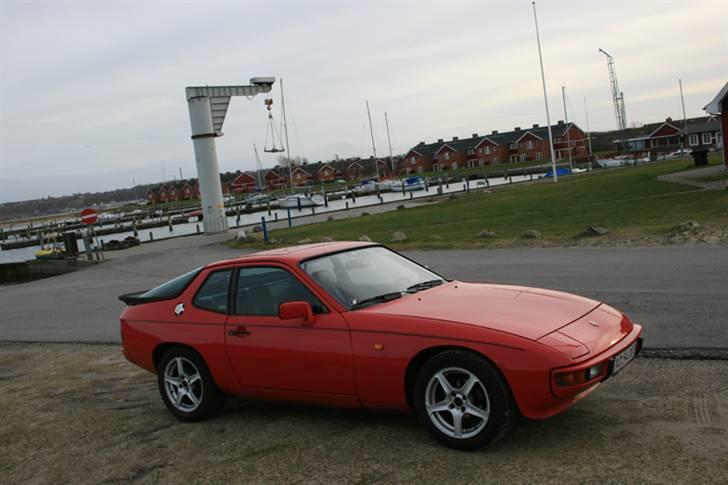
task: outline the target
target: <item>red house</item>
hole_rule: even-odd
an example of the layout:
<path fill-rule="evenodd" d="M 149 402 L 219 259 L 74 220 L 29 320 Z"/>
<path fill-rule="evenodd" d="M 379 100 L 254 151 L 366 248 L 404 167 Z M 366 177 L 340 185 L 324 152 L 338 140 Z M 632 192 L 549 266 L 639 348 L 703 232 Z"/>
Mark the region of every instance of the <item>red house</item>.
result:
<path fill-rule="evenodd" d="M 243 172 L 238 175 L 230 184 L 230 188 L 232 192 L 237 193 L 248 193 L 256 191 L 257 183 L 255 177 L 248 173 Z"/>
<path fill-rule="evenodd" d="M 284 179 L 275 171 L 271 169 L 266 172 L 264 176 L 265 183 L 268 190 L 278 190 L 285 187 L 286 183 Z"/>
<path fill-rule="evenodd" d="M 720 115 L 720 133 L 716 133 L 715 137 L 716 141 L 716 148 L 722 149 L 723 162 L 727 171 L 728 169 L 728 148 L 725 142 L 725 135 L 728 131 L 728 83 L 727 81 L 721 90 L 709 104 L 704 107 L 705 111 L 711 114 Z"/>
<path fill-rule="evenodd" d="M 153 188 L 149 188 L 145 195 L 148 204 L 156 204 L 160 202 L 159 194 L 157 189 Z"/>
<path fill-rule="evenodd" d="M 330 182 L 336 179 L 336 174 L 337 174 L 336 170 L 331 164 L 325 163 L 318 169 L 317 174 L 317 182 L 322 183 Z"/>
<path fill-rule="evenodd" d="M 295 186 L 300 186 L 307 185 L 313 179 L 311 174 L 307 170 L 300 166 L 293 168 L 292 177 L 294 187 Z"/>

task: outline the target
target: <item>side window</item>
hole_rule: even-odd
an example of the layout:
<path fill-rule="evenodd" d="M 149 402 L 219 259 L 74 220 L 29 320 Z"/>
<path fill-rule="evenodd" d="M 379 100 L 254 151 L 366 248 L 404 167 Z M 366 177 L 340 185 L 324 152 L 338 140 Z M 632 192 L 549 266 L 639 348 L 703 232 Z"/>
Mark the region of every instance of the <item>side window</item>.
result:
<path fill-rule="evenodd" d="M 299 280 L 287 271 L 279 268 L 271 267 L 252 267 L 248 268 L 239 268 L 237 286 L 235 314 L 240 315 L 277 316 L 280 303 L 294 301 L 308 301 L 315 313 L 326 313 L 325 307 Z"/>
<path fill-rule="evenodd" d="M 228 269 L 210 273 L 204 283 L 202 284 L 194 298 L 193 305 L 199 308 L 215 312 L 227 313 L 228 305 L 229 285 L 232 273 L 232 269 Z"/>

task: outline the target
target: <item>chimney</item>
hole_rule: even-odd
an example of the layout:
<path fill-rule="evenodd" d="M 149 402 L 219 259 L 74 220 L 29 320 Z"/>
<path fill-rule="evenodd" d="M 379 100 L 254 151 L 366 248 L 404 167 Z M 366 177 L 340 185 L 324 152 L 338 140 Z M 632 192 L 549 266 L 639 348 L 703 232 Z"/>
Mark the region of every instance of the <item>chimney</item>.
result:
<path fill-rule="evenodd" d="M 438 143 L 442 143 L 445 141 L 442 139 L 438 139 L 437 141 Z"/>
<path fill-rule="evenodd" d="M 460 139 L 456 136 L 455 135 L 452 139 L 452 141 L 457 141 Z"/>
<path fill-rule="evenodd" d="M 418 146 L 424 146 L 425 144 L 425 142 L 424 141 L 420 141 L 418 144 Z"/>
<path fill-rule="evenodd" d="M 670 117 L 667 117 L 665 121 L 668 122 L 668 123 L 673 121 L 674 120 Z"/>
<path fill-rule="evenodd" d="M 557 125 L 563 125 L 564 123 L 564 121 L 562 120 L 558 120 Z"/>
<path fill-rule="evenodd" d="M 474 139 L 479 137 L 478 133 L 473 133 L 472 135 L 472 139 L 473 137 Z"/>
<path fill-rule="evenodd" d="M 518 132 L 522 130 L 521 129 L 520 127 L 516 127 L 515 126 L 514 131 Z"/>
<path fill-rule="evenodd" d="M 533 124 L 532 127 L 534 129 L 535 129 L 539 128 L 539 124 L 535 123 L 537 124 Z"/>
<path fill-rule="evenodd" d="M 498 134 L 498 130 L 492 130 L 491 134 L 493 135 L 497 135 Z"/>

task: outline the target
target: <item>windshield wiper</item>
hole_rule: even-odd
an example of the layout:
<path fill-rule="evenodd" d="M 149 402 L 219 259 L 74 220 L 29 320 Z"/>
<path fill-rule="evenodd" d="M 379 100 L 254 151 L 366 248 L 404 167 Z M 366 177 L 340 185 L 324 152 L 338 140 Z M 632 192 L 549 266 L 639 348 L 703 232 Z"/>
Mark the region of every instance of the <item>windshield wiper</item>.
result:
<path fill-rule="evenodd" d="M 418 283 L 410 286 L 405 290 L 409 293 L 414 293 L 440 285 L 444 282 L 441 278 L 436 280 L 431 280 Z"/>
<path fill-rule="evenodd" d="M 403 297 L 401 292 L 391 292 L 364 299 L 353 304 L 350 308 L 352 310 L 375 304 L 389 301 Z"/>

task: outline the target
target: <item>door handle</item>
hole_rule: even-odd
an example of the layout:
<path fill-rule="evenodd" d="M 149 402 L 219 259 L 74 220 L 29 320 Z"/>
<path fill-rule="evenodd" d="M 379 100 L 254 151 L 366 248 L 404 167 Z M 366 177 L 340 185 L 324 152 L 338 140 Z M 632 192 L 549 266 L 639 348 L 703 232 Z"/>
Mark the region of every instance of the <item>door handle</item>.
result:
<path fill-rule="evenodd" d="M 231 330 L 228 331 L 228 335 L 233 336 L 238 336 L 236 337 L 251 335 L 251 332 L 249 331 L 244 327 L 238 327 L 237 329 Z"/>

